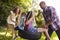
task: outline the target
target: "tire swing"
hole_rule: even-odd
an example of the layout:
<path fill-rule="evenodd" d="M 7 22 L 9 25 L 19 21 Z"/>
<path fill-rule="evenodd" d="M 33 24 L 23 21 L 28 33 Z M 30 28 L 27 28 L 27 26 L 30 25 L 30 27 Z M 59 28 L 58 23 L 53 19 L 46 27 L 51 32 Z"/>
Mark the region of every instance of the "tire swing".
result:
<path fill-rule="evenodd" d="M 23 30 L 18 30 L 18 35 L 23 38 L 25 39 L 32 40 L 37 40 L 41 38 L 41 33 L 37 32 L 37 33 L 27 31 Z"/>
<path fill-rule="evenodd" d="M 23 38 L 25 39 L 32 40 L 37 40 L 41 38 L 41 33 L 39 32 L 33 32 L 26 30 L 22 30 L 18 28 L 18 35 Z M 28 12 L 30 16 L 31 13 L 32 12 Z"/>
<path fill-rule="evenodd" d="M 18 28 L 18 35 L 22 38 L 30 40 L 39 40 L 41 37 L 41 32 L 31 32 L 30 30 L 30 32 L 27 30 L 22 30 Z M 32 11 L 33 11 L 34 5 L 34 0 L 32 0 L 32 4 L 33 4 L 31 8 L 31 11 L 27 13 L 29 14 L 29 15 L 27 19 L 29 19 L 30 16 Z M 27 16 L 26 15 L 26 17 L 27 17 Z"/>

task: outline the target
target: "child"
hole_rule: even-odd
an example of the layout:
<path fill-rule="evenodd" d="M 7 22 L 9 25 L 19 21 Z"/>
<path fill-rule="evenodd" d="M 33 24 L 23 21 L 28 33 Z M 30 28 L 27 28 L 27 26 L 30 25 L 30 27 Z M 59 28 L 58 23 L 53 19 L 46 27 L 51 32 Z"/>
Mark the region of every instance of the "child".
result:
<path fill-rule="evenodd" d="M 26 15 L 25 13 L 22 13 L 20 20 L 20 24 L 18 26 L 19 29 L 24 30 L 25 23 L 25 19 Z"/>
<path fill-rule="evenodd" d="M 26 25 L 29 25 L 27 26 L 28 30 L 28 31 L 35 32 L 44 32 L 44 33 L 47 38 L 47 40 L 50 40 L 50 38 L 48 34 L 48 29 L 46 28 L 35 28 L 34 25 L 34 15 L 32 11 L 28 12 L 28 15 L 25 17 L 29 20 L 26 21 Z M 47 24 L 46 26 L 45 23 L 43 27 L 47 27 Z M 30 14 L 30 18 L 29 16 Z"/>
<path fill-rule="evenodd" d="M 18 25 L 16 25 L 17 23 L 16 19 L 20 13 L 20 11 L 19 7 L 15 7 L 14 10 L 10 11 L 11 14 L 8 16 L 7 21 L 7 26 L 6 35 L 10 24 L 11 26 L 12 24 L 12 32 L 13 36 L 12 34 L 13 38 L 16 36 L 14 28 Z"/>

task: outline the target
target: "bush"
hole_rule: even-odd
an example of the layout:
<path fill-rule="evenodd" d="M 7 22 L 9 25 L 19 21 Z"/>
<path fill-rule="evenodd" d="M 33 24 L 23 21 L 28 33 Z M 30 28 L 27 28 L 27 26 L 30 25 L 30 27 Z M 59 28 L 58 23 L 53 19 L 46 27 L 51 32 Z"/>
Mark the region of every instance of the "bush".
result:
<path fill-rule="evenodd" d="M 21 0 L 0 0 L 0 26 L 5 26 L 7 22 L 6 21 L 7 18 L 10 13 L 10 9 L 11 11 L 15 6 L 19 6 L 23 13 L 24 12 L 28 11 L 28 10 L 31 5 L 31 1 L 29 0 L 23 0 L 25 1 Z"/>

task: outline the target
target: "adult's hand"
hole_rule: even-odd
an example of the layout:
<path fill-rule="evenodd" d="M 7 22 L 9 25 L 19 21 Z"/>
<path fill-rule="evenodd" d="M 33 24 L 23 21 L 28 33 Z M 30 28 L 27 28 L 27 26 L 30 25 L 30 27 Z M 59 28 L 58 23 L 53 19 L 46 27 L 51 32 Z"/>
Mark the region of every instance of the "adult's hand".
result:
<path fill-rule="evenodd" d="M 44 28 L 48 28 L 48 25 L 44 24 L 41 26 Z"/>

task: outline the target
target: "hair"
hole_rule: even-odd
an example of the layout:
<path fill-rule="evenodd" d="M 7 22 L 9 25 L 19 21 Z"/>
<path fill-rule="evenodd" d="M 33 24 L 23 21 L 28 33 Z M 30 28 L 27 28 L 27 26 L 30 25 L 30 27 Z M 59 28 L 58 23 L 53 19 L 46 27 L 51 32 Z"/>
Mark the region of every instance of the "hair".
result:
<path fill-rule="evenodd" d="M 12 10 L 15 14 L 16 12 L 19 7 L 17 7 L 19 6 L 16 7 Z M 18 13 L 19 15 L 21 11 L 20 8 Z"/>
<path fill-rule="evenodd" d="M 29 20 L 32 16 L 32 11 L 28 11 L 30 12 L 27 12 L 26 19 L 28 19 Z"/>
<path fill-rule="evenodd" d="M 24 11 L 21 16 L 26 16 L 26 13 Z"/>
<path fill-rule="evenodd" d="M 46 4 L 45 1 L 41 1 L 39 5 L 44 4 L 42 3 Z"/>

